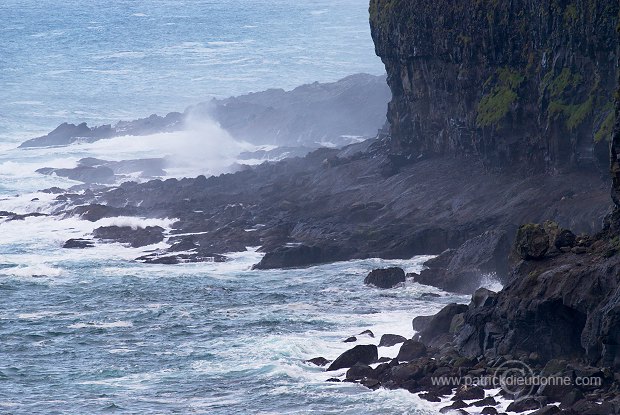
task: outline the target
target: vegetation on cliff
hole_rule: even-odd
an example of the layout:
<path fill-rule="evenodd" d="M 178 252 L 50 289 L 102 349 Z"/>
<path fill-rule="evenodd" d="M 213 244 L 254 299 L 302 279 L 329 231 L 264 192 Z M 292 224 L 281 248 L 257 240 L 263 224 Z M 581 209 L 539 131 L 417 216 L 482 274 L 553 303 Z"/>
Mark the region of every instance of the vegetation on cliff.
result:
<path fill-rule="evenodd" d="M 416 158 L 421 154 L 436 153 L 475 157 L 492 167 L 527 166 L 530 170 L 541 171 L 594 166 L 606 171 L 607 161 L 607 144 L 611 137 L 617 48 L 614 39 L 620 5 L 616 0 L 567 0 L 517 1 L 473 0 L 462 2 L 413 0 L 405 2 L 397 0 L 370 0 L 370 20 L 376 51 L 385 64 L 393 97 L 388 113 L 391 129 L 391 148 L 394 153 Z"/>

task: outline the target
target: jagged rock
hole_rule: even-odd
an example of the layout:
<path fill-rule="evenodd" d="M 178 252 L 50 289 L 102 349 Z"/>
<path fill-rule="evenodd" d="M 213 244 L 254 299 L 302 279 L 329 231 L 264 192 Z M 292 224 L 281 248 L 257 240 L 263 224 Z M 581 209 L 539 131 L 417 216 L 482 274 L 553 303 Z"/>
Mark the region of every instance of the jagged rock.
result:
<path fill-rule="evenodd" d="M 350 343 L 358 341 L 356 340 L 358 339 L 354 336 L 348 338 L 343 341 L 345 343 Z"/>
<path fill-rule="evenodd" d="M 403 343 L 408 340 L 404 337 L 399 335 L 389 334 L 384 334 L 381 338 L 379 343 L 379 347 L 390 347 L 400 343 Z"/>
<path fill-rule="evenodd" d="M 376 287 L 386 289 L 393 288 L 399 284 L 404 283 L 406 279 L 404 271 L 400 268 L 396 267 L 384 269 L 378 269 L 371 271 L 365 279 L 364 282 L 367 285 L 372 285 Z"/>
<path fill-rule="evenodd" d="M 414 340 L 406 340 L 402 345 L 396 358 L 399 361 L 411 361 L 418 358 L 426 355 L 427 350 L 426 346 L 422 343 Z"/>
<path fill-rule="evenodd" d="M 378 359 L 378 354 L 377 347 L 373 345 L 358 345 L 342 354 L 328 367 L 327 371 L 332 371 L 351 367 L 358 363 L 369 365 L 373 363 Z"/>
<path fill-rule="evenodd" d="M 498 410 L 496 408 L 490 407 L 486 407 L 482 409 L 481 414 L 482 415 L 496 415 L 498 414 Z"/>
<path fill-rule="evenodd" d="M 358 335 L 366 335 L 370 337 L 370 338 L 374 338 L 375 337 L 374 333 L 370 330 L 364 330 Z"/>

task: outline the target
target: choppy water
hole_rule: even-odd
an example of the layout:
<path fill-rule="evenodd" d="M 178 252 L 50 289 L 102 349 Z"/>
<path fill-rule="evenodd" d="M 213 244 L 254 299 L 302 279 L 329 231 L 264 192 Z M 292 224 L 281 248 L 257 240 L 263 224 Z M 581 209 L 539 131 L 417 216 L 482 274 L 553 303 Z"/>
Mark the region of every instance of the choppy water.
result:
<path fill-rule="evenodd" d="M 56 270 L 49 276 L 32 276 L 18 268 L 5 268 L 0 275 L 0 335 L 3 358 L 0 367 L 0 409 L 1 413 L 99 413 L 304 414 L 415 414 L 434 413 L 422 400 L 405 391 L 368 391 L 359 385 L 325 383 L 331 375 L 303 361 L 320 355 L 333 359 L 352 345 L 342 343 L 343 338 L 371 328 L 378 338 L 360 337 L 360 343 L 376 343 L 382 333 L 412 334 L 410 321 L 413 316 L 431 312 L 456 298 L 447 296 L 428 302 L 420 294 L 435 290 L 412 283 L 399 290 L 384 291 L 363 287 L 362 278 L 371 268 L 388 263 L 376 260 L 348 262 L 292 271 L 249 271 L 249 266 L 258 257 L 250 252 L 230 263 L 147 267 L 110 259 L 101 261 L 68 255 L 46 263 L 45 268 Z M 388 262 L 404 266 L 409 270 L 419 270 L 419 261 Z M 380 348 L 380 354 L 394 357 L 398 348 Z"/>
<path fill-rule="evenodd" d="M 169 230 L 175 219 L 114 218 L 92 223 L 77 219 L 40 217 L 0 224 L 0 414 L 99 414 L 122 413 L 149 414 L 412 414 L 435 413 L 428 405 L 406 391 L 368 391 L 357 385 L 325 383 L 329 375 L 303 361 L 319 355 L 332 359 L 351 346 L 341 340 L 371 328 L 377 338 L 360 338 L 362 343 L 377 343 L 382 333 L 412 334 L 411 318 L 432 313 L 457 298 L 411 282 L 399 289 L 382 291 L 362 285 L 368 270 L 385 265 L 399 265 L 410 271 L 420 270 L 422 258 L 405 261 L 364 260 L 286 271 L 251 271 L 251 266 L 261 258 L 254 250 L 232 255 L 233 261 L 224 264 L 144 265 L 131 261 L 145 251 L 114 244 L 83 250 L 60 249 L 66 239 L 79 238 L 101 225 L 161 225 Z M 0 6 L 0 211 L 51 212 L 54 196 L 36 191 L 53 186 L 67 187 L 77 183 L 34 173 L 40 166 L 72 167 L 80 157 L 91 156 L 113 159 L 159 156 L 171 137 L 134 138 L 52 149 L 16 150 L 17 143 L 65 121 L 99 123 L 177 110 L 212 96 L 226 96 L 273 87 L 291 88 L 306 82 L 335 80 L 355 72 L 381 73 L 384 69 L 374 54 L 367 21 L 366 0 L 307 1 L 277 0 L 147 0 L 143 1 L 5 0 Z M 226 155 L 222 131 L 212 131 L 218 139 L 218 151 L 210 158 L 198 154 L 206 172 L 217 171 L 216 160 Z M 380 355 L 395 356 L 397 349 L 382 349 Z M 439 298 L 421 297 L 430 292 L 442 294 Z"/>
<path fill-rule="evenodd" d="M 336 80 L 353 73 L 363 72 L 381 74 L 384 70 L 380 60 L 375 55 L 368 25 L 368 0 L 108 0 L 2 0 L 0 8 L 0 143 L 10 137 L 18 140 L 23 132 L 37 133 L 48 130 L 65 121 L 88 121 L 95 124 L 178 110 L 213 96 L 225 97 L 270 88 L 293 88 L 307 82 Z"/>

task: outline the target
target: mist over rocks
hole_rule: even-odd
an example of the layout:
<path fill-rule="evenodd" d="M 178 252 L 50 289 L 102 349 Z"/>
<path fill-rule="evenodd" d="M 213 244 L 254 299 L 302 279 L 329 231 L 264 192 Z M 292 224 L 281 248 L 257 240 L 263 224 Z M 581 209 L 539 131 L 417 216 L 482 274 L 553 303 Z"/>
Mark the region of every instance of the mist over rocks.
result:
<path fill-rule="evenodd" d="M 188 128 L 187 119 L 209 119 L 218 124 L 237 140 L 259 145 L 266 144 L 292 147 L 296 149 L 306 147 L 312 149 L 323 145 L 341 146 L 366 138 L 374 137 L 376 133 L 385 123 L 385 107 L 390 98 L 390 92 L 385 82 L 385 76 L 357 74 L 332 83 L 315 83 L 301 86 L 291 91 L 275 89 L 224 99 L 216 99 L 188 108 L 184 113 L 172 112 L 163 117 L 154 114 L 146 118 L 129 121 L 120 121 L 115 126 L 108 125 L 89 127 L 84 123 L 77 125 L 64 123 L 45 136 L 29 139 L 19 146 L 24 149 L 40 147 L 63 146 L 75 143 L 92 143 L 100 140 L 123 136 L 142 136 L 181 131 Z"/>

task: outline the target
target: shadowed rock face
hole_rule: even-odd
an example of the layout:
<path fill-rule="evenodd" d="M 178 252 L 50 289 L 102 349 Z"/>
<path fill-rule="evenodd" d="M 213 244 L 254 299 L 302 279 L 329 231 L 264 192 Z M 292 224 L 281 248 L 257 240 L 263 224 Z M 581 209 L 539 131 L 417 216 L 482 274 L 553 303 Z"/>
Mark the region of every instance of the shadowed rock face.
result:
<path fill-rule="evenodd" d="M 615 34 L 619 6 L 616 0 L 581 1 L 529 0 L 504 1 L 488 0 L 453 1 L 401 0 L 371 0 L 370 5 L 370 20 L 377 53 L 385 64 L 393 97 L 389 106 L 388 119 L 391 124 L 391 152 L 414 158 L 421 154 L 435 153 L 472 156 L 492 167 L 541 171 L 597 165 L 602 170 L 607 170 L 608 143 L 613 125 L 613 93 L 615 86 L 616 45 Z"/>

